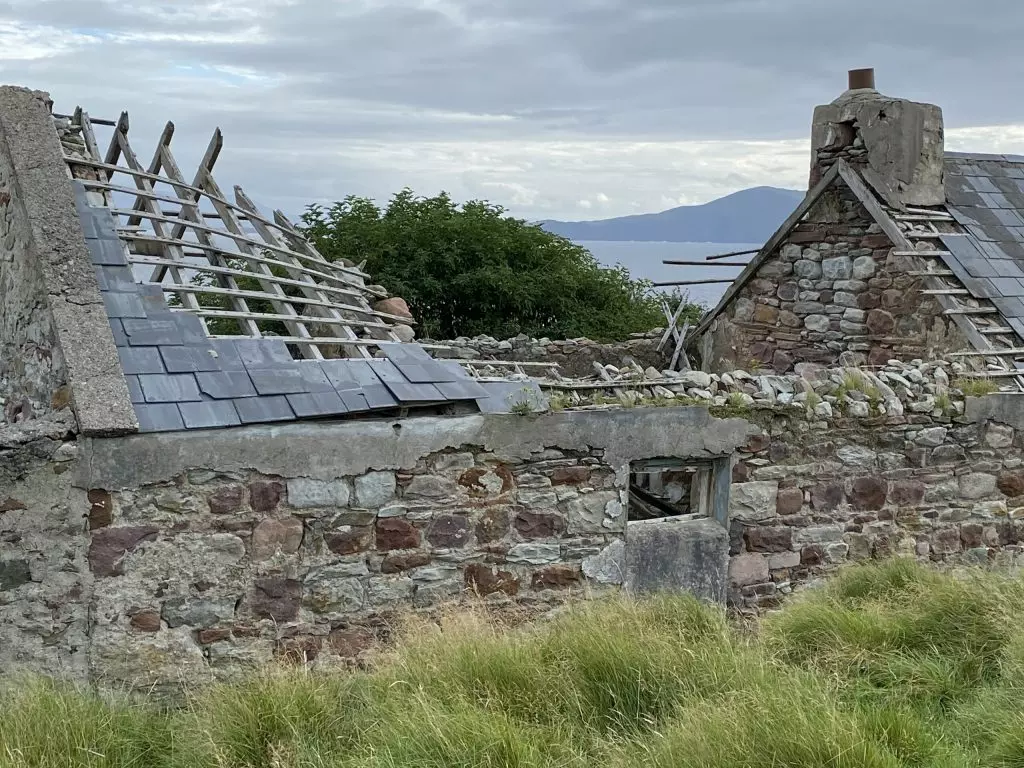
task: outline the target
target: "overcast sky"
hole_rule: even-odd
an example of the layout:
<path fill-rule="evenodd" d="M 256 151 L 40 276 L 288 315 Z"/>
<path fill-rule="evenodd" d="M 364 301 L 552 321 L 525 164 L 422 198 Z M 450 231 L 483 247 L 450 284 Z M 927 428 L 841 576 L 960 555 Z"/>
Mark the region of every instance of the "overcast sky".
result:
<path fill-rule="evenodd" d="M 177 125 L 174 147 L 183 168 L 196 163 L 215 125 L 225 130 L 226 146 L 216 174 L 223 188 L 238 183 L 262 205 L 299 213 L 306 203 L 360 194 L 383 200 L 405 185 L 424 195 L 447 189 L 456 199 L 488 198 L 527 218 L 598 218 L 701 202 L 756 184 L 805 188 L 812 107 L 842 93 L 848 68 L 874 66 L 882 92 L 940 104 L 945 112 L 949 149 L 1024 153 L 1024 2 L 1015 0 L 426 0 L 0 0 L 0 67 L 3 81 L 50 91 L 60 112 L 81 105 L 95 117 L 115 118 L 123 108 L 131 113 L 131 142 L 145 162 L 166 119 Z"/>

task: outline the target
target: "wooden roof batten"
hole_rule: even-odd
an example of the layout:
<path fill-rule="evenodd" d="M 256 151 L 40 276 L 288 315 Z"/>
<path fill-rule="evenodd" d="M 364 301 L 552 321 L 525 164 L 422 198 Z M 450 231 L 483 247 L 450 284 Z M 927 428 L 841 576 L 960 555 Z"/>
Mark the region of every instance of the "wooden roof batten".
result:
<path fill-rule="evenodd" d="M 185 179 L 170 149 L 175 124 L 167 122 L 148 165 L 141 164 L 129 140 L 130 123 L 127 111 L 116 121 L 91 119 L 80 107 L 67 120 L 83 134 L 85 152 L 64 148 L 70 176 L 83 184 L 93 204 L 103 206 L 114 216 L 117 230 L 136 274 L 145 267 L 149 284 L 159 285 L 174 310 L 198 316 L 212 339 L 226 334 L 212 332 L 207 322 L 217 320 L 238 328 L 243 337 L 260 338 L 268 334 L 286 341 L 299 357 L 316 360 L 331 357 L 371 358 L 377 345 L 402 341 L 394 326 L 415 324 L 410 319 L 374 309 L 371 303 L 389 294 L 366 282 L 367 274 L 348 261 L 327 261 L 280 210 L 264 216 L 239 186 L 231 200 L 214 180 L 213 169 L 224 145 L 222 132 L 216 128 L 192 181 Z M 101 156 L 94 124 L 112 127 L 109 145 Z M 285 328 L 283 336 L 267 332 L 268 322 Z M 203 274 L 208 279 L 199 285 L 194 278 Z"/>

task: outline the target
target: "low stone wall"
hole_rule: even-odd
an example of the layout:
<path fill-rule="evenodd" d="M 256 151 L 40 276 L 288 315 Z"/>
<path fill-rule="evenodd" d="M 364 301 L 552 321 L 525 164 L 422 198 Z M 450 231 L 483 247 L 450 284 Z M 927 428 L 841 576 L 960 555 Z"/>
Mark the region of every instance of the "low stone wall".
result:
<path fill-rule="evenodd" d="M 38 671 L 111 687 L 175 695 L 183 686 L 236 678 L 276 659 L 300 660 L 317 665 L 349 663 L 391 630 L 396 613 L 433 608 L 467 596 L 517 610 L 546 611 L 568 599 L 599 593 L 625 581 L 630 566 L 622 551 L 627 536 L 625 496 L 630 460 L 674 456 L 724 460 L 746 441 L 751 427 L 740 419 L 715 420 L 704 407 L 672 409 L 364 421 L 72 440 L 66 424 L 20 429 L 0 450 L 0 668 L 7 674 Z M 693 524 L 675 544 L 676 552 L 697 551 L 718 569 L 711 575 L 673 566 L 636 573 L 645 582 L 692 580 L 703 595 L 723 596 L 727 534 L 717 522 L 705 521 L 715 537 Z M 664 549 L 672 539 L 662 536 L 653 542 Z"/>
<path fill-rule="evenodd" d="M 624 368 L 634 362 L 644 368 L 652 366 L 659 369 L 667 367 L 673 351 L 670 344 L 668 351 L 659 351 L 657 347 L 663 334 L 663 329 L 656 329 L 646 334 L 634 334 L 628 341 L 605 344 L 586 339 L 556 340 L 531 338 L 525 335 L 501 341 L 488 336 L 462 337 L 442 343 L 452 346 L 450 350 L 437 350 L 437 356 L 472 360 L 550 362 L 559 366 L 559 373 L 566 377 L 587 377 L 593 375 L 595 362 Z"/>

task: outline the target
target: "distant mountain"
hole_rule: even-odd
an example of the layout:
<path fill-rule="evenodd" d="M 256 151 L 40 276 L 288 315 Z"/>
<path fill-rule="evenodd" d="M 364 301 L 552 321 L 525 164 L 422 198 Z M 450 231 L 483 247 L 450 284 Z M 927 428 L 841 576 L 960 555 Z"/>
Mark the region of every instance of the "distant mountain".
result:
<path fill-rule="evenodd" d="M 683 206 L 652 214 L 635 215 L 602 220 L 568 222 L 549 220 L 540 222 L 545 229 L 577 241 L 652 241 L 677 242 L 764 243 L 793 211 L 806 194 L 801 191 L 763 186 L 743 190 L 701 205 Z"/>

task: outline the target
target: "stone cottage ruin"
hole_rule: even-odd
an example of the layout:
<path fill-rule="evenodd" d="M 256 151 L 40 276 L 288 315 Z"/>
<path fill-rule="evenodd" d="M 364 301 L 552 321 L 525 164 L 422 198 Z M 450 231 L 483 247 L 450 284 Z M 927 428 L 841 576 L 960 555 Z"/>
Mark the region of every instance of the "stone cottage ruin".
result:
<path fill-rule="evenodd" d="M 810 193 L 690 338 L 703 369 L 679 371 L 641 338 L 615 349 L 575 341 L 519 344 L 418 343 L 409 311 L 353 263 L 326 261 L 281 213 L 265 214 L 237 187 L 228 195 L 212 177 L 222 138 L 217 132 L 195 175 L 184 177 L 170 149 L 174 126 L 168 124 L 148 165 L 134 154 L 127 121 L 55 113 L 45 93 L 0 87 L 0 600 L 0 670 L 33 671 L 104 685 L 173 692 L 183 684 L 234 678 L 282 657 L 318 666 L 355 658 L 386 634 L 395 615 L 474 595 L 492 605 L 534 610 L 608 590 L 684 589 L 745 611 L 765 609 L 846 562 L 902 554 L 943 562 L 1016 564 L 1024 512 L 1024 461 L 1017 359 L 1024 258 L 1024 160 L 944 154 L 939 109 L 856 89 L 816 112 Z M 616 358 L 591 379 L 581 378 L 600 352 Z"/>

